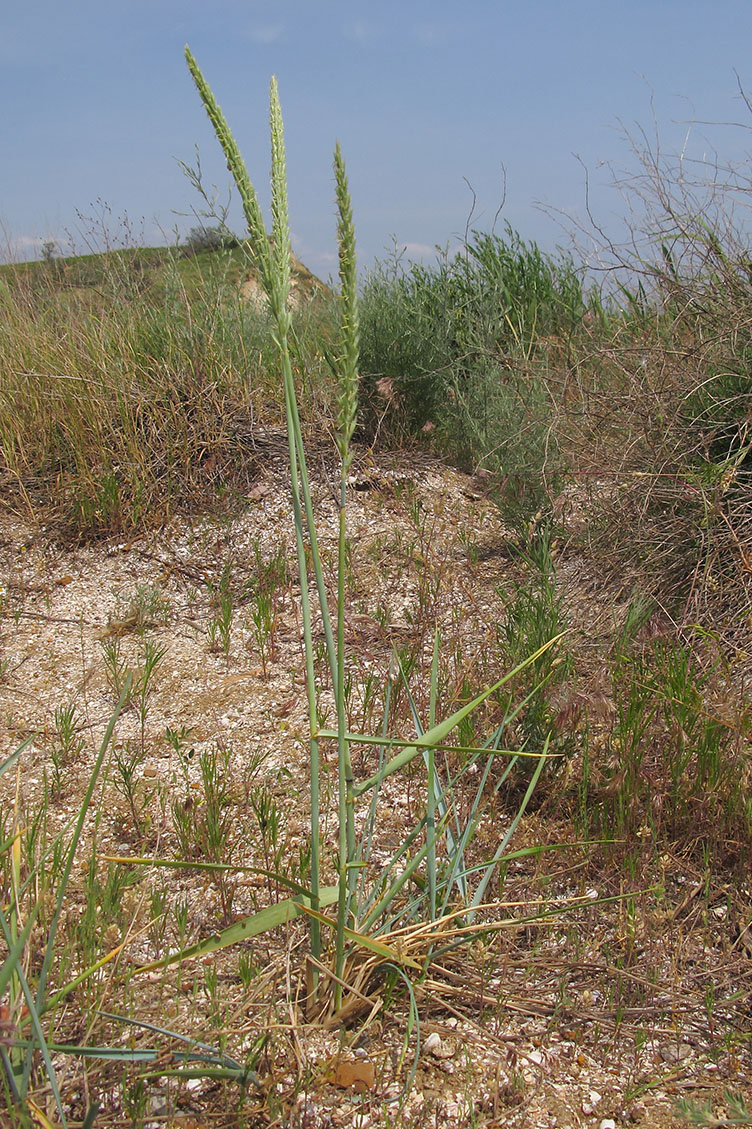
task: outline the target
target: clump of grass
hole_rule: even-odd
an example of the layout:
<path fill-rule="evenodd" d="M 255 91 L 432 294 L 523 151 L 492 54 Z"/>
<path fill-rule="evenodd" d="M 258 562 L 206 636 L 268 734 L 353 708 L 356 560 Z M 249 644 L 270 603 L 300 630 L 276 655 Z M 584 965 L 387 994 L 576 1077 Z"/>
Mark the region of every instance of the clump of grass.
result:
<path fill-rule="evenodd" d="M 0 934 L 5 952 L 0 972 L 0 998 L 4 999 L 0 1053 L 0 1089 L 9 1125 L 25 1126 L 38 1115 L 42 1103 L 49 1103 L 63 1128 L 71 1123 L 71 1094 L 61 1092 L 59 1064 L 62 1059 L 81 1054 L 89 1064 L 116 1061 L 123 1076 L 121 1099 L 135 1111 L 148 1093 L 143 1069 L 160 1061 L 164 1046 L 116 1046 L 123 1026 L 174 1044 L 173 1063 L 190 1071 L 219 1071 L 218 1077 L 259 1085 L 253 1070 L 203 1042 L 142 1020 L 133 1001 L 129 970 L 119 960 L 124 947 L 139 933 L 134 917 L 134 889 L 142 880 L 137 860 L 125 867 L 119 859 L 101 858 L 98 840 L 104 800 L 98 789 L 106 784 L 106 759 L 115 737 L 116 724 L 132 690 L 129 674 L 101 742 L 80 804 L 64 827 L 52 830 L 46 799 L 30 821 L 17 802 L 9 820 L 3 819 L 0 849 Z M 148 902 L 153 915 L 147 929 L 156 947 L 162 947 L 167 918 L 164 889 L 153 888 Z M 100 1107 L 88 1088 L 74 1104 L 85 1124 L 93 1125 Z M 0 777 L 12 770 L 32 742 L 32 737 L 0 763 Z M 85 1019 L 83 1038 L 80 1018 L 71 1018 L 70 1000 L 76 999 Z M 106 1011 L 114 994 L 127 1014 L 115 1016 Z M 231 900 L 232 885 L 221 872 L 216 879 Z M 89 1085 L 99 1082 L 100 1074 L 89 1071 Z M 113 1082 L 104 1074 L 105 1087 Z"/>
<path fill-rule="evenodd" d="M 752 829 L 748 796 L 749 774 L 745 753 L 749 739 L 749 717 L 739 702 L 727 668 L 714 640 L 702 635 L 677 639 L 631 637 L 628 631 L 618 638 L 610 659 L 614 708 L 609 718 L 598 726 L 597 754 L 590 752 L 588 818 L 601 834 L 632 840 L 639 836 L 654 844 L 683 842 L 719 860 L 732 860 Z"/>
<path fill-rule="evenodd" d="M 76 704 L 72 702 L 56 707 L 54 711 L 54 730 L 49 747 L 49 753 L 52 764 L 52 789 L 58 792 L 64 785 L 64 774 L 73 767 L 84 748 L 85 742 L 81 734 Z"/>
<path fill-rule="evenodd" d="M 714 1111 L 712 1102 L 702 1103 L 688 1099 L 680 1099 L 677 1104 L 678 1112 L 692 1125 L 705 1126 L 709 1129 L 729 1129 L 734 1126 L 747 1126 L 752 1125 L 752 1111 L 747 1104 L 747 1100 L 743 1094 L 727 1090 L 724 1096 L 724 1103 L 726 1107 L 726 1113 L 722 1116 L 717 1116 Z"/>
<path fill-rule="evenodd" d="M 550 528 L 537 526 L 534 521 L 529 525 L 527 540 L 519 550 L 519 560 L 524 570 L 523 579 L 499 589 L 506 605 L 504 617 L 496 633 L 505 665 L 516 666 L 528 655 L 539 650 L 549 639 L 565 634 L 569 627 L 563 594 L 557 583 L 556 558 L 559 546 Z M 572 717 L 568 705 L 575 699 L 574 662 L 565 645 L 555 651 L 545 650 L 531 667 L 523 672 L 522 685 L 511 686 L 506 705 L 511 710 L 515 694 L 524 694 L 524 705 L 516 713 L 515 724 L 522 747 L 537 748 L 550 736 L 551 750 L 563 756 L 574 752 L 573 732 L 577 709 Z"/>
<path fill-rule="evenodd" d="M 234 609 L 233 593 L 231 588 L 232 570 L 232 564 L 229 560 L 224 565 L 217 584 L 210 584 L 210 601 L 211 609 L 208 630 L 209 651 L 224 653 L 225 657 L 229 656 L 232 632 Z"/>
<path fill-rule="evenodd" d="M 229 749 L 209 749 L 198 755 L 198 773 L 197 788 L 184 798 L 173 801 L 171 807 L 174 827 L 177 836 L 178 858 L 189 861 L 200 859 L 209 863 L 226 864 L 231 852 L 231 835 L 234 819 L 229 767 L 231 753 Z M 230 921 L 233 900 L 237 883 L 221 866 L 213 874 L 220 901 L 223 923 Z"/>
<path fill-rule="evenodd" d="M 254 645 L 261 659 L 264 677 L 277 655 L 277 633 L 279 616 L 289 587 L 290 579 L 285 549 L 282 545 L 266 558 L 263 553 L 257 540 L 253 545 L 254 561 L 252 574 L 245 586 L 245 594 L 250 604 L 249 618 L 252 628 Z"/>
<path fill-rule="evenodd" d="M 583 318 L 598 299 L 586 293 L 572 258 L 547 256 L 508 227 L 504 237 L 474 232 L 462 251 L 430 268 L 414 264 L 405 270 L 398 260 L 378 266 L 366 282 L 363 301 L 362 360 L 366 393 L 366 421 L 374 432 L 415 435 L 434 432 L 456 459 L 474 467 L 480 465 L 497 475 L 507 503 L 529 515 L 554 492 L 565 465 L 550 421 L 558 409 L 557 377 L 552 368 L 567 356 L 570 339 L 581 333 Z"/>

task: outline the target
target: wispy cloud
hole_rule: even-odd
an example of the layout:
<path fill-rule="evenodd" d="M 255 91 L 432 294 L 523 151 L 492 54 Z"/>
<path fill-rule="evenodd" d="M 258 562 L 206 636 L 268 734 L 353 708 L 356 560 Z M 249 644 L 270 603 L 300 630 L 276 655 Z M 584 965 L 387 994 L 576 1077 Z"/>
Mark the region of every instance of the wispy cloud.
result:
<path fill-rule="evenodd" d="M 343 29 L 343 33 L 346 38 L 361 44 L 365 44 L 374 40 L 377 36 L 377 30 L 374 24 L 364 20 L 356 20 L 351 23 L 346 24 Z"/>
<path fill-rule="evenodd" d="M 283 35 L 285 29 L 284 24 L 277 23 L 257 26 L 250 29 L 249 38 L 254 42 L 263 45 L 268 45 L 278 41 Z"/>
<path fill-rule="evenodd" d="M 447 40 L 449 32 L 447 27 L 436 23 L 421 23 L 415 26 L 415 36 L 417 40 L 422 46 L 429 47 L 435 47 L 443 45 Z"/>
<path fill-rule="evenodd" d="M 291 241 L 295 254 L 305 266 L 321 279 L 325 281 L 331 274 L 335 272 L 338 261 L 338 255 L 330 249 L 323 250 L 308 241 L 291 230 Z"/>
<path fill-rule="evenodd" d="M 25 235 L 12 236 L 3 229 L 0 238 L 0 261 L 10 262 L 25 261 L 31 258 L 36 258 L 40 256 L 43 245 L 48 242 L 48 238 L 39 236 Z"/>
<path fill-rule="evenodd" d="M 446 254 L 450 260 L 462 249 L 462 244 L 456 240 L 452 240 L 448 244 L 440 246 L 411 241 L 399 244 L 398 249 L 409 261 L 424 261 L 429 260 L 434 261 Z"/>
<path fill-rule="evenodd" d="M 40 248 L 46 241 L 42 236 L 34 236 L 22 235 L 13 238 L 12 242 L 16 247 L 25 249 Z"/>
<path fill-rule="evenodd" d="M 437 254 L 437 250 L 435 245 L 430 245 L 417 242 L 407 242 L 402 245 L 403 254 L 406 254 L 411 260 L 431 258 L 435 258 Z"/>

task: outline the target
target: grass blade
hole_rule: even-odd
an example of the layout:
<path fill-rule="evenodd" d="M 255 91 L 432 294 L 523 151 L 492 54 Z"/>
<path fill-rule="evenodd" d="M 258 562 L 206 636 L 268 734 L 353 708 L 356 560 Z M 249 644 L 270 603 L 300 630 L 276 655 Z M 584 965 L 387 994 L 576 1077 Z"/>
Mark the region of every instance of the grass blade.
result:
<path fill-rule="evenodd" d="M 219 933 L 186 948 L 169 954 L 159 960 L 140 966 L 131 975 L 137 975 L 183 961 L 200 957 L 238 943 L 288 923 L 311 908 L 307 903 L 307 899 L 296 897 L 279 902 L 235 923 Z M 338 886 L 322 888 L 319 895 L 319 903 L 325 906 L 335 903 L 338 898 Z"/>
<path fill-rule="evenodd" d="M 471 903 L 472 907 L 476 907 L 482 903 L 485 891 L 498 864 L 528 805 L 536 786 L 544 765 L 547 755 L 550 738 L 549 734 L 544 745 L 543 755 L 539 761 L 529 783 L 524 797 L 512 822 L 506 832 L 499 847 L 494 855 L 477 887 Z"/>
<path fill-rule="evenodd" d="M 514 677 L 533 663 L 562 637 L 566 633 L 562 632 L 550 640 L 498 681 L 449 717 L 424 733 L 413 745 L 405 747 L 402 752 L 390 760 L 377 775 L 355 786 L 353 792 L 356 797 L 361 795 L 410 763 L 419 753 L 423 753 L 429 746 L 441 743 L 456 726 L 494 693 Z"/>

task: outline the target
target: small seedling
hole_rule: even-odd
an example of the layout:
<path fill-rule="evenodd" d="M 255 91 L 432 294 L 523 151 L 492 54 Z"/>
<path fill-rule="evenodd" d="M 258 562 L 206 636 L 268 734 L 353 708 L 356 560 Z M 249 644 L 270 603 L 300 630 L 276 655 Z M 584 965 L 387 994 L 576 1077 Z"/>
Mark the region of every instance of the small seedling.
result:
<path fill-rule="evenodd" d="M 147 629 L 168 623 L 171 612 L 170 602 L 161 587 L 155 584 L 142 584 L 130 596 L 118 597 L 113 618 L 113 626 L 117 626 L 121 632 L 129 631 L 142 636 Z"/>
<path fill-rule="evenodd" d="M 132 1125 L 141 1125 L 146 1121 L 148 1112 L 150 1091 L 147 1082 L 139 1076 L 132 1078 L 128 1070 L 124 1068 L 121 1086 L 121 1098 L 124 1112 Z"/>
<path fill-rule="evenodd" d="M 679 1112 L 693 1125 L 710 1127 L 708 1129 L 723 1129 L 734 1126 L 752 1126 L 752 1108 L 747 1107 L 745 1096 L 728 1091 L 723 1096 L 727 1111 L 725 1116 L 718 1117 L 714 1112 L 712 1103 L 701 1103 L 686 1099 L 681 1099 L 677 1104 Z"/>
<path fill-rule="evenodd" d="M 256 819 L 261 837 L 264 868 L 272 873 L 280 873 L 285 844 L 285 840 L 281 833 L 282 823 L 282 816 L 273 794 L 263 785 L 250 790 L 250 803 Z M 275 886 L 272 879 L 268 877 L 269 892 L 275 896 L 279 896 L 279 888 Z"/>
<path fill-rule="evenodd" d="M 255 963 L 253 956 L 250 952 L 240 952 L 238 960 L 238 971 L 242 986 L 247 991 L 258 975 L 259 970 Z"/>
<path fill-rule="evenodd" d="M 254 631 L 254 635 L 261 659 L 264 676 L 266 676 L 268 664 L 275 662 L 277 652 L 276 641 L 277 623 L 285 588 L 290 583 L 285 548 L 281 546 L 266 560 L 263 555 L 258 540 L 253 545 L 255 562 L 254 574 L 247 586 L 252 605 L 250 613 Z"/>
<path fill-rule="evenodd" d="M 173 802 L 172 809 L 174 827 L 178 840 L 179 857 L 187 860 L 200 859 L 217 863 L 227 863 L 230 852 L 229 846 L 233 820 L 229 773 L 230 751 L 217 749 L 204 751 L 199 757 L 199 785 L 196 795 L 190 787 L 186 800 Z M 213 871 L 213 880 L 219 893 L 223 917 L 229 920 L 237 882 L 227 877 L 227 871 Z"/>
<path fill-rule="evenodd" d="M 222 652 L 228 657 L 230 649 L 233 615 L 233 598 L 230 585 L 232 569 L 231 563 L 227 562 L 223 568 L 218 585 L 209 585 L 211 599 L 212 615 L 208 626 L 209 646 L 210 651 L 214 653 Z"/>
<path fill-rule="evenodd" d="M 141 750 L 145 756 L 145 736 L 149 699 L 151 694 L 153 677 L 156 669 L 167 653 L 167 647 L 157 645 L 151 641 L 147 641 L 143 647 L 142 662 L 136 682 L 136 691 L 135 695 L 139 714 Z"/>
<path fill-rule="evenodd" d="M 80 738 L 75 704 L 71 703 L 65 706 L 55 707 L 54 716 L 55 735 L 50 748 L 50 757 L 53 767 L 53 787 L 57 790 L 62 786 L 64 770 L 74 762 L 84 748 L 84 740 Z"/>
<path fill-rule="evenodd" d="M 261 660 L 264 677 L 266 677 L 268 665 L 274 659 L 274 635 L 275 621 L 274 598 L 272 594 L 263 591 L 259 588 L 255 594 L 253 606 L 250 613 L 254 628 L 254 633 Z"/>
<path fill-rule="evenodd" d="M 184 806 L 191 804 L 191 790 L 190 769 L 195 753 L 195 748 L 189 745 L 189 739 L 194 727 L 181 726 L 178 730 L 167 726 L 165 732 L 165 738 L 177 756 L 183 779 L 184 789 Z"/>
<path fill-rule="evenodd" d="M 122 693 L 129 675 L 133 675 L 131 668 L 122 653 L 121 639 L 117 637 L 105 639 L 101 645 L 103 655 L 106 681 L 113 696 L 118 700 Z M 129 696 L 127 704 L 131 701 Z"/>
<path fill-rule="evenodd" d="M 145 757 L 145 753 L 141 742 L 126 741 L 124 745 L 113 749 L 114 772 L 113 781 L 115 787 L 126 800 L 130 811 L 136 836 L 140 838 L 143 833 L 146 808 L 152 795 L 142 787 L 141 770 Z"/>

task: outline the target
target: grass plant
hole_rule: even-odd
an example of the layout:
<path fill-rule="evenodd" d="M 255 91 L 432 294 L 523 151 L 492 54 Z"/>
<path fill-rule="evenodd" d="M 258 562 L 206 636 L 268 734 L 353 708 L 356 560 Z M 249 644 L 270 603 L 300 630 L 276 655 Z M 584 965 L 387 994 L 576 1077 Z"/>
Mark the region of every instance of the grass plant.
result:
<path fill-rule="evenodd" d="M 177 838 L 178 858 L 182 860 L 203 859 L 210 863 L 225 863 L 230 856 L 233 809 L 228 772 L 229 750 L 209 749 L 198 756 L 199 779 L 197 791 L 172 803 L 172 815 Z M 221 867 L 212 873 L 220 901 L 222 922 L 227 923 L 230 919 L 236 883 L 227 869 Z"/>
<path fill-rule="evenodd" d="M 63 786 L 65 771 L 73 766 L 84 747 L 84 740 L 81 736 L 78 724 L 76 704 L 72 702 L 65 705 L 57 706 L 54 711 L 54 733 L 50 745 L 50 758 L 52 762 L 52 787 L 57 790 Z"/>
<path fill-rule="evenodd" d="M 431 919 L 436 918 L 439 901 L 445 914 L 455 885 L 468 906 L 477 909 L 509 838 L 486 865 L 469 901 L 464 852 L 474 833 L 482 789 L 478 790 L 469 823 L 457 825 L 450 780 L 440 780 L 434 750 L 462 720 L 514 675 L 510 674 L 446 720 L 437 723 L 438 641 L 433 665 L 431 717 L 425 729 L 417 716 L 418 740 L 390 757 L 391 743 L 381 735 L 354 738 L 382 750 L 379 771 L 359 784 L 354 777 L 350 752 L 353 736 L 347 730 L 345 622 L 347 563 L 347 479 L 352 457 L 351 443 L 357 419 L 359 327 L 354 228 L 344 163 L 338 146 L 334 162 L 338 223 L 341 316 L 338 342 L 330 358 L 337 389 L 336 445 L 340 464 L 337 582 L 334 613 L 330 614 L 315 526 L 297 396 L 290 357 L 289 266 L 291 258 L 283 134 L 276 84 L 272 80 L 270 120 L 272 145 L 272 229 L 268 236 L 254 189 L 225 119 L 189 51 L 188 64 L 239 191 L 247 221 L 250 247 L 274 318 L 283 380 L 303 617 L 310 724 L 311 856 L 311 900 L 298 907 L 311 918 L 312 1006 L 322 1007 L 318 972 L 323 971 L 320 926 L 330 924 L 320 911 L 319 763 L 321 738 L 337 741 L 337 909 L 331 1010 L 344 1017 L 343 991 L 347 957 L 359 948 L 393 965 L 401 977 L 404 962 L 388 944 L 376 938 L 421 919 L 422 898 L 404 900 L 409 880 L 425 864 L 428 869 L 428 898 Z M 399 850 L 375 886 L 369 877 L 370 851 L 379 794 L 390 776 L 407 768 L 418 755 L 424 758 L 427 771 L 428 812 L 406 839 L 412 850 Z M 336 712 L 336 730 L 320 731 L 314 665 L 313 631 L 307 580 L 309 558 L 315 575 Z M 371 792 L 368 829 L 360 841 L 356 829 L 356 801 Z M 436 872 L 437 840 L 441 838 L 446 848 L 450 868 L 439 883 Z M 489 746 L 484 781 L 495 758 L 505 723 L 500 724 Z M 512 672 L 517 674 L 546 652 L 554 640 L 547 640 Z M 523 811 L 547 755 L 547 742 L 537 754 L 539 762 L 522 806 Z"/>
<path fill-rule="evenodd" d="M 286 555 L 283 546 L 277 549 L 265 560 L 257 540 L 254 544 L 254 569 L 252 577 L 246 586 L 246 593 L 250 599 L 250 618 L 253 628 L 254 640 L 260 656 L 264 676 L 276 657 L 276 637 L 279 614 L 283 605 L 289 579 Z"/>
<path fill-rule="evenodd" d="M 606 727 L 606 745 L 600 744 L 599 756 L 588 758 L 589 820 L 597 824 L 599 833 L 617 838 L 642 836 L 654 843 L 679 840 L 703 844 L 704 851 L 724 853 L 724 842 L 745 841 L 750 832 L 750 814 L 741 780 L 747 779 L 743 751 L 748 741 L 746 712 L 729 683 L 715 641 L 705 638 L 647 642 L 632 635 L 631 613 L 639 624 L 640 604 L 637 600 L 610 658 L 614 708 Z M 593 775 L 599 783 L 592 791 Z"/>
<path fill-rule="evenodd" d="M 101 967 L 98 961 L 86 968 L 67 984 L 51 993 L 48 982 L 56 951 L 56 936 L 73 867 L 88 811 L 120 712 L 131 689 L 128 679 L 105 733 L 84 797 L 67 842 L 60 835 L 56 841 L 63 864 L 57 875 L 57 888 L 51 888 L 53 908 L 47 927 L 47 935 L 40 968 L 34 970 L 34 982 L 29 983 L 29 945 L 33 927 L 42 907 L 37 899 L 26 905 L 34 888 L 35 871 L 28 876 L 21 876 L 21 828 L 16 821 L 11 844 L 12 890 L 7 910 L 0 909 L 0 925 L 9 954 L 0 971 L 0 993 L 8 987 L 10 1004 L 8 1026 L 13 1035 L 7 1047 L 0 1048 L 0 1060 L 3 1066 L 3 1084 L 10 1097 L 10 1107 L 18 1110 L 19 1116 L 28 1111 L 27 1099 L 36 1066 L 36 1055 L 40 1056 L 45 1068 L 57 1112 L 62 1125 L 67 1124 L 51 1056 L 56 1050 L 54 1042 L 45 1032 L 63 1000 L 76 987 L 84 983 Z M 0 774 L 4 774 L 23 753 L 26 746 L 22 745 L 0 765 Z M 37 865 L 45 867 L 46 859 L 43 855 Z"/>
<path fill-rule="evenodd" d="M 678 1103 L 678 1109 L 690 1125 L 706 1126 L 712 1129 L 725 1129 L 732 1126 L 747 1126 L 752 1125 L 752 1112 L 749 1108 L 744 1095 L 727 1091 L 725 1098 L 726 1111 L 723 1115 L 719 1116 L 714 1112 L 712 1103 L 702 1103 L 682 1098 Z"/>
<path fill-rule="evenodd" d="M 557 542 L 549 528 L 535 528 L 534 522 L 529 525 L 527 542 L 519 551 L 520 562 L 524 570 L 523 579 L 501 591 L 506 600 L 505 618 L 498 630 L 501 653 L 510 665 L 516 665 L 552 638 L 564 634 L 569 626 L 562 593 L 557 583 L 556 566 Z M 570 702 L 576 694 L 573 684 L 574 666 L 571 656 L 563 646 L 556 651 L 545 650 L 531 669 L 523 672 L 523 682 L 529 686 L 531 674 L 535 689 L 527 694 L 525 706 L 518 716 L 517 727 L 524 743 L 536 749 L 551 734 L 552 750 L 563 754 L 573 752 L 571 720 L 567 725 L 567 697 Z M 515 686 L 511 692 L 520 693 L 520 686 Z"/>
<path fill-rule="evenodd" d="M 148 804 L 149 796 L 144 788 L 141 776 L 146 754 L 140 742 L 126 740 L 121 747 L 115 747 L 113 754 L 113 782 L 115 787 L 127 803 L 136 836 L 140 839 L 144 831 L 143 824 Z"/>
<path fill-rule="evenodd" d="M 218 583 L 210 586 L 212 612 L 208 627 L 209 651 L 224 654 L 227 658 L 230 650 L 234 611 L 233 602 L 233 594 L 231 588 L 231 578 L 232 566 L 228 561 L 223 568 Z"/>

